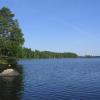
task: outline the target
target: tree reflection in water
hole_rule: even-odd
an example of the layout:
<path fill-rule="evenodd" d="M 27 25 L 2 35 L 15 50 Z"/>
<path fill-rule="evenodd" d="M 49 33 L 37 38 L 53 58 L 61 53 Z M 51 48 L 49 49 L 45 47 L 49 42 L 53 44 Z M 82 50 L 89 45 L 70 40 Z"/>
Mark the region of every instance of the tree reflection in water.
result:
<path fill-rule="evenodd" d="M 21 100 L 21 96 L 23 89 L 23 67 L 20 65 L 16 65 L 18 66 L 14 66 L 14 69 L 19 70 L 17 71 L 21 74 L 19 76 L 13 77 L 0 77 L 0 100 Z"/>

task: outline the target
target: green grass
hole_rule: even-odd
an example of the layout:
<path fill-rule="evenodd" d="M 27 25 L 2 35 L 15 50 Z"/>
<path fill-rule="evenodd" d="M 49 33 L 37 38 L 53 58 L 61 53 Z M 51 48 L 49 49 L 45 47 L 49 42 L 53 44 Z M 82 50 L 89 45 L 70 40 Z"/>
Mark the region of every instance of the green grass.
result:
<path fill-rule="evenodd" d="M 7 60 L 3 59 L 0 59 L 0 64 L 7 64 L 8 63 Z"/>

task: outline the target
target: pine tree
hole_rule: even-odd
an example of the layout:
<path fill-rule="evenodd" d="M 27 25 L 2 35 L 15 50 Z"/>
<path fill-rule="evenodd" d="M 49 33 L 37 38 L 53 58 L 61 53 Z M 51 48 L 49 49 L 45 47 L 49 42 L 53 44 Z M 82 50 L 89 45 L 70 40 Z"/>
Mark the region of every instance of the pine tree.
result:
<path fill-rule="evenodd" d="M 15 15 L 10 11 L 11 10 L 5 7 L 4 7 L 0 9 L 0 55 L 4 56 L 13 57 L 17 57 L 19 56 L 21 52 L 20 52 L 22 48 L 22 46 L 24 42 L 23 34 L 19 26 L 19 24 L 17 20 L 15 19 L 14 18 Z"/>

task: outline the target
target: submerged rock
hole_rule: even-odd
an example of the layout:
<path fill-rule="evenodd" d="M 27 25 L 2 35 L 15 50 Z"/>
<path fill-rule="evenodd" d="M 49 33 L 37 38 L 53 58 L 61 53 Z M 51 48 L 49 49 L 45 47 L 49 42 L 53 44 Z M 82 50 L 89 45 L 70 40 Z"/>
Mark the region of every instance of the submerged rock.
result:
<path fill-rule="evenodd" d="M 7 69 L 0 73 L 0 76 L 18 76 L 19 74 L 17 71 L 11 68 Z"/>

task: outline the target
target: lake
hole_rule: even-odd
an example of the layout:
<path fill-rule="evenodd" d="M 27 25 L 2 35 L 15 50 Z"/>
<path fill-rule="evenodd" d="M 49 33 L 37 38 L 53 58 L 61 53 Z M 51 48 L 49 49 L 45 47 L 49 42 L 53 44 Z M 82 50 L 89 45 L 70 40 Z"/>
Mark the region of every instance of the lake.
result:
<path fill-rule="evenodd" d="M 78 58 L 74 59 L 39 59 L 25 60 L 21 60 L 17 63 L 21 64 L 18 67 L 21 74 L 20 76 L 16 77 L 0 77 L 0 100 L 100 100 L 100 59 L 94 59 L 96 58 L 88 59 L 81 59 Z"/>

